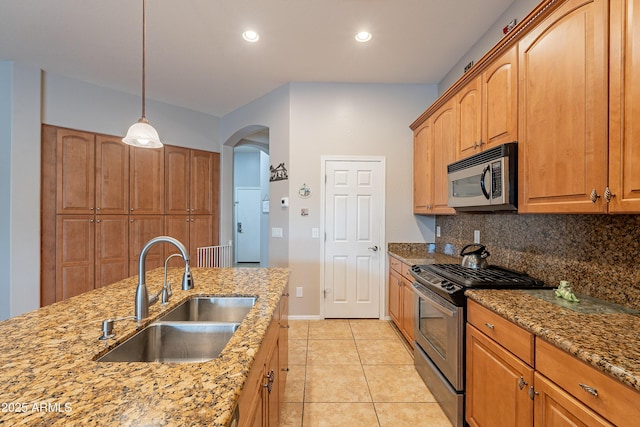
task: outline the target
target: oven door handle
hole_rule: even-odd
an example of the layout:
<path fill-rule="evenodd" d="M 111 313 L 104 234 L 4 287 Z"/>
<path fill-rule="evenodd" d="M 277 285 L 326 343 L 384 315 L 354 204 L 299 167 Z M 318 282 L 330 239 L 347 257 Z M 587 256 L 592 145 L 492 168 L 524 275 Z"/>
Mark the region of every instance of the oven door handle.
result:
<path fill-rule="evenodd" d="M 453 318 L 457 317 L 457 307 L 451 308 L 444 304 L 446 303 L 435 299 L 421 291 L 418 286 L 414 283 L 413 285 L 416 295 L 427 301 L 433 305 L 442 312 L 447 315 Z"/>

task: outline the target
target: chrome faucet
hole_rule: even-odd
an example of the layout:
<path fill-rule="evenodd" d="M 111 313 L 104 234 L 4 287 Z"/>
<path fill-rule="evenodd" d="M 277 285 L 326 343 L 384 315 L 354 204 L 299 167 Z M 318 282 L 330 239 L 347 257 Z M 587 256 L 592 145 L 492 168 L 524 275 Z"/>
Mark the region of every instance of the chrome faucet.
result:
<path fill-rule="evenodd" d="M 145 244 L 140 253 L 139 260 L 138 276 L 139 280 L 136 290 L 135 303 L 135 319 L 139 322 L 148 316 L 149 306 L 158 301 L 159 294 L 149 298 L 145 280 L 146 270 L 145 265 L 146 261 L 146 257 L 152 246 L 158 243 L 169 243 L 175 246 L 180 252 L 182 257 L 185 262 L 185 269 L 182 281 L 182 290 L 187 290 L 195 288 L 189 265 L 189 257 L 186 248 L 181 242 L 174 238 L 167 236 L 159 236 L 150 240 Z"/>

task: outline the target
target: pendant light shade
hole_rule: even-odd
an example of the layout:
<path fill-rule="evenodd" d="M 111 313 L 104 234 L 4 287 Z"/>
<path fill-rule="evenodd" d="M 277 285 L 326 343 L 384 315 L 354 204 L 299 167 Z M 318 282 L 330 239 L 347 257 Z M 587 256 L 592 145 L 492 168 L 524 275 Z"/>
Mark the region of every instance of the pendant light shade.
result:
<path fill-rule="evenodd" d="M 127 133 L 123 140 L 126 144 L 138 147 L 151 148 L 161 148 L 163 145 L 156 130 L 150 125 L 146 119 L 142 118 L 137 122 L 135 123 L 129 128 Z"/>
<path fill-rule="evenodd" d="M 143 6 L 142 17 L 143 23 L 142 27 L 143 31 L 142 38 L 142 115 L 140 119 L 129 128 L 127 133 L 123 140 L 124 143 L 137 147 L 148 148 L 161 148 L 163 145 L 159 138 L 158 132 L 151 126 L 145 116 L 145 85 L 146 63 L 146 0 L 142 0 Z"/>

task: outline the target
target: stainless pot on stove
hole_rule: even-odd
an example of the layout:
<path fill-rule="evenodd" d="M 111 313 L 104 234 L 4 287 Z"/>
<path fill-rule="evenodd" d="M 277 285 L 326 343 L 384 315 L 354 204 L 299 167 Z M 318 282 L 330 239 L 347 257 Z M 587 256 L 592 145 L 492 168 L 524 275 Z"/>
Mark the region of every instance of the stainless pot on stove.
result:
<path fill-rule="evenodd" d="M 487 257 L 491 254 L 487 251 L 485 246 L 481 244 L 467 244 L 461 251 L 460 255 L 462 258 L 461 265 L 464 267 L 479 269 L 477 268 L 484 268 L 488 267 Z"/>

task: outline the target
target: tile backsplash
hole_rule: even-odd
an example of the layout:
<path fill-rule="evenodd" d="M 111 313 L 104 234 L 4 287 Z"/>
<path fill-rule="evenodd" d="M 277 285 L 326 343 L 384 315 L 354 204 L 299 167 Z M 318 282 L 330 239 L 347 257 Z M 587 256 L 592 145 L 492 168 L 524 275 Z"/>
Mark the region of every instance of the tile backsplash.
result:
<path fill-rule="evenodd" d="M 480 230 L 481 241 L 492 255 L 487 259 L 491 264 L 526 272 L 550 285 L 557 286 L 561 280 L 568 280 L 576 293 L 581 293 L 636 309 L 640 309 L 640 215 L 556 215 L 500 214 L 462 214 L 436 217 L 436 225 L 441 227 L 441 237 L 435 239 L 438 252 L 458 255 L 463 246 L 473 242 L 474 230 Z"/>

